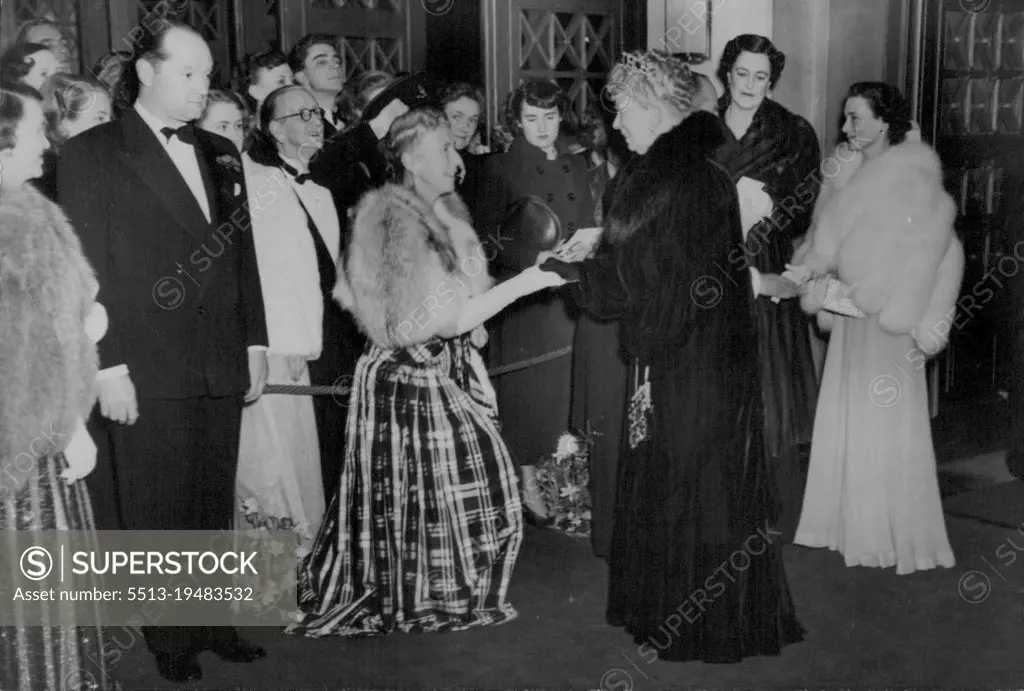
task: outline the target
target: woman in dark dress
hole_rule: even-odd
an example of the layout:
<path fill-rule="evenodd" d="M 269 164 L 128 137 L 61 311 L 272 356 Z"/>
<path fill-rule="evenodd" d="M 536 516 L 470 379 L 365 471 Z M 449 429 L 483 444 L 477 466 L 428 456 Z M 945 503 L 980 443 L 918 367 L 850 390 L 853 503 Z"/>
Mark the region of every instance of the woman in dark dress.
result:
<path fill-rule="evenodd" d="M 516 135 L 507 153 L 486 158 L 478 206 L 477 229 L 485 244 L 498 247 L 494 270 L 499 281 L 517 273 L 534 262 L 538 248 L 553 249 L 553 245 L 572 236 L 577 229 L 594 226 L 594 206 L 588 182 L 586 159 L 568 152 L 568 140 L 559 138 L 560 123 L 568 103 L 558 84 L 550 80 L 536 79 L 524 82 L 509 98 L 508 118 Z M 489 355 L 492 366 L 518 368 L 495 377 L 500 418 L 508 444 L 522 470 L 524 502 L 528 517 L 544 519 L 548 514 L 535 479 L 536 463 L 556 450 L 558 437 L 569 428 L 572 363 L 570 354 L 577 326 L 559 293 L 540 294 L 516 304 L 493 324 Z M 548 207 L 558 220 L 557 231 L 544 236 L 549 246 L 540 245 L 532 227 L 510 228 L 505 222 L 509 212 L 529 197 Z M 528 360 L 546 356 L 553 358 L 521 368 Z"/>
<path fill-rule="evenodd" d="M 615 123 L 636 155 L 618 174 L 605 217 L 605 241 L 595 257 L 575 265 L 548 258 L 541 266 L 577 283 L 579 303 L 592 315 L 620 320 L 622 344 L 630 360 L 630 417 L 622 452 L 609 570 L 608 623 L 626 628 L 641 646 L 641 654 L 674 661 L 734 662 L 750 655 L 778 654 L 784 645 L 802 640 L 803 631 L 795 617 L 781 559 L 781 546 L 767 528 L 774 493 L 762 447 L 763 413 L 758 387 L 757 333 L 752 316 L 754 295 L 749 271 L 728 271 L 728 256 L 742 239 L 737 192 L 727 173 L 709 159 L 725 137 L 720 119 L 710 113 L 690 112 L 694 81 L 685 65 L 664 53 L 631 54 L 611 71 L 609 86 L 619 112 Z"/>
<path fill-rule="evenodd" d="M 727 88 L 719 103 L 719 112 L 728 127 L 725 142 L 715 157 L 728 170 L 735 184 L 744 178 L 763 184 L 773 210 L 745 234 L 745 247 L 728 258 L 733 268 L 746 267 L 773 274 L 783 273 L 797 241 L 807 232 L 819 186 L 820 151 L 816 134 L 808 122 L 767 97 L 781 75 L 786 57 L 765 37 L 747 34 L 734 38 L 725 47 L 717 74 Z M 766 414 L 765 431 L 766 449 L 778 489 L 779 515 L 775 525 L 785 542 L 792 542 L 802 506 L 817 397 L 818 381 L 810 340 L 809 321 L 795 300 L 776 302 L 762 298 L 755 302 L 761 372 L 761 385 Z"/>

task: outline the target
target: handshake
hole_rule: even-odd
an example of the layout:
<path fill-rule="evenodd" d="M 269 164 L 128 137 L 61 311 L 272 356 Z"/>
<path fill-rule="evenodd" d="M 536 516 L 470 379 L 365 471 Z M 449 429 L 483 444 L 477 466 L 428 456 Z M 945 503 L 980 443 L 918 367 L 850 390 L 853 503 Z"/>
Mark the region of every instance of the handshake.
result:
<path fill-rule="evenodd" d="M 539 264 L 539 268 L 544 271 L 556 274 L 562 278 L 567 283 L 572 283 L 580 281 L 580 269 L 576 263 L 569 263 L 555 257 L 548 257 Z"/>

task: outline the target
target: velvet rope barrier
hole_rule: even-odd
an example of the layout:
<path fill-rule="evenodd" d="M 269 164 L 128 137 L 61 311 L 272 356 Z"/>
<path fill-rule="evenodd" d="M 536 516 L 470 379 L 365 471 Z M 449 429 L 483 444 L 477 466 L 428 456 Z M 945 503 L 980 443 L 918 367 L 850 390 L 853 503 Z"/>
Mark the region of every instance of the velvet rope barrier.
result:
<path fill-rule="evenodd" d="M 333 385 L 322 385 L 314 386 L 273 384 L 265 386 L 263 394 L 306 395 L 320 396 L 327 395 L 349 395 L 351 388 L 350 383 L 351 377 L 343 376 Z M 488 376 L 495 377 L 528 368 L 571 354 L 572 345 L 531 358 L 488 370 Z"/>

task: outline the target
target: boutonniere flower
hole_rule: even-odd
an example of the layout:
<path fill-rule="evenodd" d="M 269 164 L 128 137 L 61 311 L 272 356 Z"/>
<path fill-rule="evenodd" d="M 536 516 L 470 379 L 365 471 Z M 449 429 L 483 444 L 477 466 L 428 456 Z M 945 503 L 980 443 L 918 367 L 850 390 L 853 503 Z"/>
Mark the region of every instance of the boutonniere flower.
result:
<path fill-rule="evenodd" d="M 239 174 L 243 173 L 240 159 L 232 154 L 225 154 L 220 156 L 216 160 L 217 163 Z"/>

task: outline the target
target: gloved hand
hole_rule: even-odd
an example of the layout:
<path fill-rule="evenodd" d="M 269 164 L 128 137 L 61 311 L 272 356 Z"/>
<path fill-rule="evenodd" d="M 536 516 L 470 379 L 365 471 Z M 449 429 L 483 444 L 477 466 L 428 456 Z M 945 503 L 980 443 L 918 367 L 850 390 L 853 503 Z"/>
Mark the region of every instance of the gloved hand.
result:
<path fill-rule="evenodd" d="M 67 446 L 64 451 L 64 455 L 69 467 L 61 475 L 68 484 L 85 477 L 93 470 L 96 464 L 97 448 L 87 430 L 83 419 L 79 418 L 76 423 L 76 427 Z"/>
<path fill-rule="evenodd" d="M 581 278 L 581 273 L 578 263 L 568 263 L 556 258 L 548 258 L 538 267 L 542 270 L 557 274 L 561 277 L 568 283 L 580 282 Z"/>

